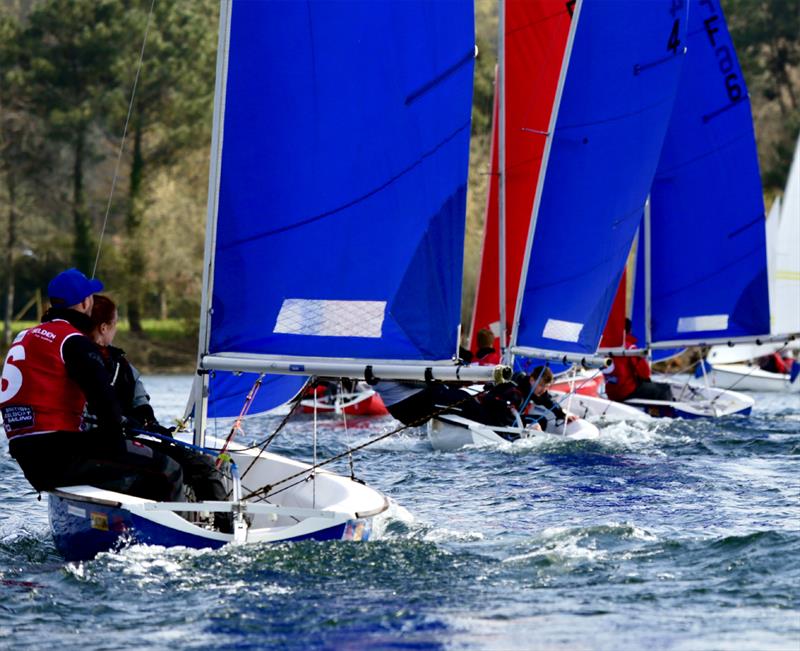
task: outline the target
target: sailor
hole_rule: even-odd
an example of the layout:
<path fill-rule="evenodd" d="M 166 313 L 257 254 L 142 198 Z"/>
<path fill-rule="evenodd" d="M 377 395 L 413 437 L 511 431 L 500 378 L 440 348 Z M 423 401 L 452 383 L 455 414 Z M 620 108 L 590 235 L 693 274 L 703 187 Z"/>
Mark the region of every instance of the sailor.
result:
<path fill-rule="evenodd" d="M 616 401 L 624 401 L 630 399 L 641 399 L 671 401 L 672 397 L 670 384 L 653 382 L 648 361 L 641 357 L 627 356 L 611 356 L 612 365 L 604 370 L 606 393 L 609 399 Z M 625 319 L 625 339 L 624 348 L 628 350 L 636 349 L 636 339 L 631 333 L 631 319 Z"/>
<path fill-rule="evenodd" d="M 128 360 L 124 350 L 112 345 L 116 334 L 118 315 L 117 307 L 113 300 L 101 293 L 94 296 L 94 303 L 91 314 L 92 329 L 90 335 L 99 350 L 124 416 L 130 426 L 142 432 L 153 433 L 171 438 L 175 428 L 168 429 L 158 422 L 139 372 Z M 170 457 L 179 463 L 183 471 L 185 485 L 190 488 L 196 500 L 214 500 L 223 501 L 227 499 L 227 492 L 221 472 L 216 468 L 214 459 L 186 447 L 162 440 L 156 440 L 152 438 L 141 440 L 147 446 Z M 214 519 L 215 527 L 226 534 L 232 532 L 232 513 L 215 512 Z"/>
<path fill-rule="evenodd" d="M 556 424 L 565 421 L 569 423 L 577 419 L 577 416 L 563 410 L 559 404 L 555 402 L 548 390 L 553 385 L 554 377 L 551 368 L 544 366 L 536 366 L 529 375 L 522 372 L 516 373 L 512 380 L 530 404 L 529 408 L 522 407 L 526 415 L 522 418 L 526 423 L 531 422 L 536 424 L 543 430 L 553 430 Z"/>
<path fill-rule="evenodd" d="M 47 491 L 57 487 L 87 484 L 155 500 L 173 501 L 182 499 L 183 491 L 181 466 L 170 457 L 125 437 L 123 414 L 98 348 L 87 336 L 92 327 L 89 315 L 93 306 L 93 294 L 101 290 L 104 285 L 73 268 L 59 274 L 50 282 L 48 290 L 51 306 L 40 325 L 19 333 L 7 354 L 0 383 L 0 408 L 11 454 L 18 462 L 28 480 L 37 491 Z M 84 416 L 87 406 L 96 419 L 91 428 Z"/>
<path fill-rule="evenodd" d="M 389 413 L 396 419 L 408 426 L 419 426 L 427 422 L 434 414 L 444 412 L 456 414 L 479 422 L 483 421 L 481 407 L 475 398 L 468 392 L 437 381 L 427 382 L 414 382 L 379 380 L 372 386 L 380 396 Z"/>

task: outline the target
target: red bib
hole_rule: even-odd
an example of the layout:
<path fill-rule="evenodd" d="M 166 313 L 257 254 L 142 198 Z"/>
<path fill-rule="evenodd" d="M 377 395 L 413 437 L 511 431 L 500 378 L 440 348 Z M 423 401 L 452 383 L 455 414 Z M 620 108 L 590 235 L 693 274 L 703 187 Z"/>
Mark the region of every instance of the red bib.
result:
<path fill-rule="evenodd" d="M 68 376 L 62 353 L 63 344 L 70 336 L 85 336 L 67 321 L 58 319 L 21 332 L 17 337 L 8 352 L 0 381 L 0 407 L 7 436 L 11 438 L 18 435 L 53 431 L 77 431 L 81 429 L 86 399 L 78 384 Z"/>

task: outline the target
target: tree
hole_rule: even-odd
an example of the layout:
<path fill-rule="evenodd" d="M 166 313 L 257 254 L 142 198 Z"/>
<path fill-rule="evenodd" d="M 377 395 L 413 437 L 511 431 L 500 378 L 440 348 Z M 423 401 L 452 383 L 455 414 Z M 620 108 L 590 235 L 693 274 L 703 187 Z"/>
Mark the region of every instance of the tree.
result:
<path fill-rule="evenodd" d="M 25 71 L 25 82 L 34 105 L 45 123 L 48 137 L 66 145 L 71 155 L 71 208 L 73 227 L 73 264 L 89 275 L 93 270 L 95 254 L 92 233 L 92 222 L 86 200 L 86 169 L 93 159 L 91 131 L 96 121 L 97 109 L 103 102 L 103 96 L 113 90 L 115 80 L 111 72 L 118 57 L 118 44 L 122 39 L 124 5 L 114 0 L 52 0 L 34 8 L 29 17 L 29 24 L 23 36 L 24 49 L 22 58 Z"/>
<path fill-rule="evenodd" d="M 133 4 L 125 15 L 129 37 L 126 48 L 128 55 L 120 61 L 117 73 L 120 79 L 134 79 L 143 37 L 147 33 L 145 54 L 132 109 L 130 125 L 131 150 L 128 203 L 125 224 L 126 239 L 127 295 L 128 318 L 132 332 L 140 332 L 144 290 L 148 277 L 144 223 L 147 207 L 145 188 L 159 172 L 187 155 L 201 144 L 204 150 L 210 138 L 211 114 L 216 46 L 217 4 L 211 0 L 205 0 L 188 3 L 158 3 L 148 25 L 148 17 L 151 4 L 150 0 L 142 0 Z M 117 99 L 113 123 L 122 125 L 123 116 L 119 109 L 129 105 Z"/>
<path fill-rule="evenodd" d="M 766 187 L 783 189 L 800 125 L 800 0 L 723 0 L 729 27 L 749 88 L 754 111 L 763 179 Z"/>
<path fill-rule="evenodd" d="M 5 299 L 3 341 L 7 347 L 11 339 L 11 322 L 14 311 L 17 277 L 17 260 L 22 243 L 23 235 L 21 215 L 25 209 L 27 226 L 36 221 L 29 212 L 31 189 L 41 181 L 43 173 L 47 168 L 41 157 L 42 143 L 37 124 L 30 116 L 30 99 L 20 65 L 22 29 L 19 18 L 24 17 L 25 3 L 17 2 L 6 6 L 0 18 L 0 189 L 0 200 L 5 218 L 4 251 L 5 265 L 4 271 Z"/>

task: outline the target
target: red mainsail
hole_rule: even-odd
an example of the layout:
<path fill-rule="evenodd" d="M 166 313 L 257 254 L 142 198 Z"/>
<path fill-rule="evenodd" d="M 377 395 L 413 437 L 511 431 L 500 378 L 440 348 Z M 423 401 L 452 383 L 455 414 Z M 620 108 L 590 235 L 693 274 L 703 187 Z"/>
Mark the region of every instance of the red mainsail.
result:
<path fill-rule="evenodd" d="M 535 194 L 569 31 L 573 3 L 562 0 L 508 0 L 505 10 L 505 53 L 506 61 L 505 94 L 506 136 L 505 140 L 506 208 L 506 296 L 507 334 L 511 331 Z M 497 335 L 499 331 L 498 200 L 498 102 L 496 93 L 495 100 L 491 162 L 491 175 L 488 192 L 481 260 L 471 327 L 470 346 L 475 351 L 477 331 L 486 327 Z"/>

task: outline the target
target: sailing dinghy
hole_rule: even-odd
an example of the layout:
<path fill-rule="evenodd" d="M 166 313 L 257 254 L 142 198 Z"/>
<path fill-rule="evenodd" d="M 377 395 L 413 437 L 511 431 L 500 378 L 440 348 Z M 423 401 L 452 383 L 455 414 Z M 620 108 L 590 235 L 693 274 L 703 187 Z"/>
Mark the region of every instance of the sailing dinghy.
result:
<path fill-rule="evenodd" d="M 312 414 L 343 414 L 359 416 L 380 416 L 389 414 L 379 394 L 365 383 L 357 382 L 348 390 L 344 389 L 342 383 L 328 382 L 315 387 L 310 386 L 300 403 L 303 413 Z"/>
<path fill-rule="evenodd" d="M 688 346 L 750 342 L 769 337 L 769 308 L 763 198 L 749 97 L 720 5 L 714 0 L 691 0 L 686 63 L 647 209 L 644 213 L 639 246 L 633 312 L 633 335 L 655 353 Z M 660 405 L 657 401 L 628 401 L 651 413 L 674 412 L 685 417 L 748 414 L 754 405 L 750 396 L 709 386 L 693 387 L 661 375 L 653 380 L 671 383 L 674 400 Z M 687 234 L 704 245 L 700 251 L 687 243 Z M 720 57 L 725 56 L 725 70 L 720 65 Z"/>
<path fill-rule="evenodd" d="M 398 379 L 489 380 L 494 368 L 461 368 L 453 360 L 457 352 L 474 52 L 473 5 L 468 1 L 442 3 L 437 0 L 353 3 L 222 0 L 221 9 L 197 379 L 191 402 L 195 445 L 214 451 L 221 446 L 205 434 L 212 418 L 234 416 L 266 410 L 285 402 L 301 389 L 307 376 Z M 207 547 L 292 540 L 367 539 L 372 518 L 388 508 L 385 496 L 361 482 L 265 451 L 269 438 L 258 448 L 231 443 L 221 458 L 230 478 L 230 502 L 159 503 L 85 486 L 62 487 L 49 496 L 52 527 L 57 546 L 68 559 L 82 559 L 126 543 Z M 232 511 L 235 531 L 229 534 L 210 529 L 191 514 Z M 387 234 L 376 246 L 374 232 Z"/>
<path fill-rule="evenodd" d="M 687 9 L 670 2 L 597 2 L 590 0 L 567 3 L 542 0 L 533 2 L 501 4 L 499 76 L 492 177 L 473 330 L 490 327 L 496 334 L 505 359 L 556 360 L 579 364 L 593 357 L 652 181 L 675 94 L 681 66 Z M 435 447 L 456 439 L 455 426 L 461 424 L 463 442 L 472 443 L 486 428 L 439 418 L 429 423 L 429 438 Z M 595 426 L 579 420 L 580 436 L 597 435 Z M 565 263 L 564 248 L 581 253 Z M 520 439 L 537 433 L 519 431 Z M 512 330 L 510 341 L 505 341 L 509 324 Z M 609 38 L 609 34 L 623 34 L 625 38 Z"/>

